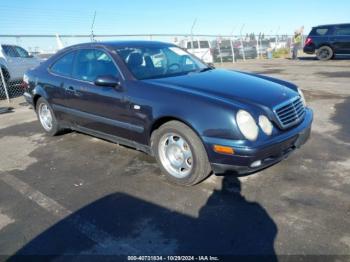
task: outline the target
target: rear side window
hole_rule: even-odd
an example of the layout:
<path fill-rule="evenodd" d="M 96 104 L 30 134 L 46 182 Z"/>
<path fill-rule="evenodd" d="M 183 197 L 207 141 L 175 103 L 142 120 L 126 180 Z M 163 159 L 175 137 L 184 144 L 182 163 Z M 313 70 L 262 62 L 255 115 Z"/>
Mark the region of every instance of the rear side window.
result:
<path fill-rule="evenodd" d="M 190 41 L 189 43 L 188 41 L 187 45 L 187 49 L 198 49 L 198 42 L 197 41 L 193 41 L 193 48 Z"/>
<path fill-rule="evenodd" d="M 78 52 L 76 57 L 76 61 L 74 66 L 73 75 L 74 78 L 82 80 L 91 82 L 95 81 L 98 76 L 107 75 L 116 76 L 118 75 L 118 71 L 112 60 L 109 55 L 104 52 L 100 50 L 94 49 L 83 49 Z"/>
<path fill-rule="evenodd" d="M 348 26 L 346 27 L 337 28 L 336 30 L 336 35 L 341 35 L 350 36 L 350 26 Z"/>
<path fill-rule="evenodd" d="M 330 29 L 325 27 L 323 28 L 313 28 L 310 34 L 310 35 L 317 36 L 324 36 L 329 34 L 330 33 Z"/>
<path fill-rule="evenodd" d="M 73 63 L 75 55 L 75 52 L 70 52 L 57 60 L 51 67 L 51 71 L 56 74 L 64 76 L 71 76 Z"/>
<path fill-rule="evenodd" d="M 200 41 L 200 48 L 209 48 L 209 42 L 207 41 Z"/>
<path fill-rule="evenodd" d="M 15 46 L 15 48 L 19 56 L 20 57 L 24 58 L 28 58 L 30 57 L 27 51 L 24 49 L 18 46 Z"/>

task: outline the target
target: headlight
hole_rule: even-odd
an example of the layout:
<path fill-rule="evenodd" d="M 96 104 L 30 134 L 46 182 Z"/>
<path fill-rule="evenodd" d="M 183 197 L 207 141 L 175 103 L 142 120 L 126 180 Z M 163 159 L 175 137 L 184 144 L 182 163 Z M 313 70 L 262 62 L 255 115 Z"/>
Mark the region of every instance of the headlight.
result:
<path fill-rule="evenodd" d="M 264 115 L 260 115 L 259 118 L 259 125 L 262 130 L 265 134 L 270 136 L 272 134 L 273 126 L 269 119 L 265 116 Z"/>
<path fill-rule="evenodd" d="M 298 92 L 301 98 L 303 105 L 306 106 L 306 102 L 303 92 L 302 93 L 301 89 L 298 88 Z"/>
<path fill-rule="evenodd" d="M 237 124 L 240 130 L 246 139 L 253 141 L 257 139 L 259 129 L 254 119 L 251 115 L 251 114 L 246 111 L 242 110 L 239 110 L 237 113 L 236 118 Z"/>

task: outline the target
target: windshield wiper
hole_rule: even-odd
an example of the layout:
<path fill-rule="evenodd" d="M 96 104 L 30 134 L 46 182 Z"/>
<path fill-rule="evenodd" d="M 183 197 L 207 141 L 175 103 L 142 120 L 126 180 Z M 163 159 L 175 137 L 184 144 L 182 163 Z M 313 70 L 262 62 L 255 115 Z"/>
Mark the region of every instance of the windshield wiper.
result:
<path fill-rule="evenodd" d="M 208 67 L 201 69 L 197 72 L 205 72 L 206 71 L 213 70 L 213 68 L 211 67 Z"/>

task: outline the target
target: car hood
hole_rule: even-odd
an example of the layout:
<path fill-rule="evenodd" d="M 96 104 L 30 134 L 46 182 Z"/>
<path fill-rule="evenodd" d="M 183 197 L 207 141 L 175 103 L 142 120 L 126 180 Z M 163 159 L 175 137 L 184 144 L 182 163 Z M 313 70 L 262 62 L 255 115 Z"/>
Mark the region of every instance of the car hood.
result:
<path fill-rule="evenodd" d="M 272 78 L 266 79 L 256 76 L 240 72 L 228 70 L 214 69 L 209 71 L 198 73 L 191 73 L 187 75 L 157 79 L 145 80 L 154 84 L 174 87 L 180 89 L 187 89 L 226 100 L 234 100 L 246 103 L 262 105 L 271 108 L 283 102 L 296 96 L 296 92 L 279 81 Z"/>

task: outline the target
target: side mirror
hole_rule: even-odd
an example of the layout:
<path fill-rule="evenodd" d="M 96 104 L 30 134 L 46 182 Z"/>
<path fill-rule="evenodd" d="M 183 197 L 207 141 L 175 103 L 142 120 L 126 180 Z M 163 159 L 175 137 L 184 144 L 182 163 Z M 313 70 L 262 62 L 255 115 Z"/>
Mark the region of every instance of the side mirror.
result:
<path fill-rule="evenodd" d="M 120 86 L 120 82 L 118 78 L 110 75 L 104 75 L 102 76 L 98 76 L 95 81 L 94 84 L 97 86 L 114 87 L 118 87 Z"/>
<path fill-rule="evenodd" d="M 212 69 L 215 69 L 215 67 L 213 63 L 208 63 L 207 66 Z"/>

